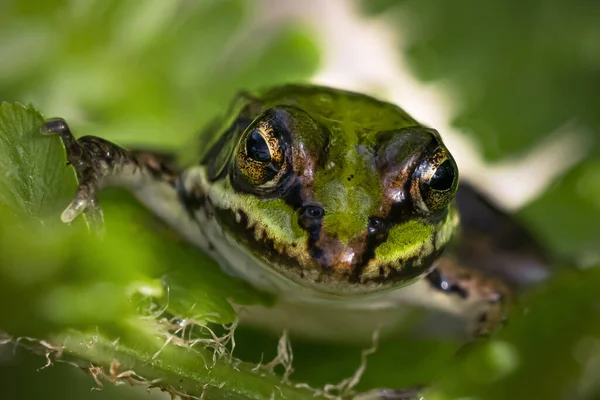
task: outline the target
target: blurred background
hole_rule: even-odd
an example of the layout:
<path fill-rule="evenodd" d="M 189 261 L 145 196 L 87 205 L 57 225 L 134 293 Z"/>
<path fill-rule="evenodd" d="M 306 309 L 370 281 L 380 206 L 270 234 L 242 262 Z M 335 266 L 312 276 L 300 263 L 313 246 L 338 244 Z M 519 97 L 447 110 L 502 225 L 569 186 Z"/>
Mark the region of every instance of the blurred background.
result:
<path fill-rule="evenodd" d="M 286 82 L 308 81 L 369 93 L 399 104 L 420 121 L 439 130 L 458 162 L 463 178 L 471 180 L 533 230 L 554 254 L 584 269 L 600 261 L 600 19 L 600 2 L 584 0 L 559 1 L 477 0 L 306 0 L 246 0 L 0 0 L 0 100 L 34 105 L 48 117 L 64 116 L 78 135 L 97 135 L 123 144 L 175 150 L 186 144 L 202 126 L 224 110 L 234 93 Z M 136 398 L 138 391 L 107 388 L 102 392 L 89 392 L 94 383 L 78 371 L 60 364 L 37 372 L 45 364 L 41 358 L 16 354 L 7 346 L 0 348 L 0 381 L 7 398 L 70 398 Z"/>

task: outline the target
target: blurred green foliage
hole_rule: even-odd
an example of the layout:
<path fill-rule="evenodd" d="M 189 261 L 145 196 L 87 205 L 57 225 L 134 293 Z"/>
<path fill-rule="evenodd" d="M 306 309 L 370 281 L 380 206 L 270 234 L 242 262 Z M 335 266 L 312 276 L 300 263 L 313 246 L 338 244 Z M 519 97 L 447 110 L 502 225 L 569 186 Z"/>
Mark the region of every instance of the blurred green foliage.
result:
<path fill-rule="evenodd" d="M 599 259 L 600 235 L 600 167 L 600 112 L 600 40 L 600 3 L 592 0 L 527 1 L 509 0 L 483 2 L 474 0 L 365 0 L 360 3 L 369 15 L 388 19 L 400 32 L 407 49 L 407 56 L 415 75 L 426 81 L 443 81 L 451 84 L 457 112 L 454 123 L 480 145 L 485 156 L 491 161 L 513 156 L 534 146 L 551 134 L 567 124 L 587 135 L 588 158 L 552 185 L 545 194 L 521 211 L 520 215 L 548 244 L 548 248 L 557 254 L 588 263 Z"/>
<path fill-rule="evenodd" d="M 415 73 L 425 81 L 445 79 L 451 81 L 461 103 L 455 123 L 473 136 L 475 140 L 483 140 L 486 157 L 493 159 L 524 150 L 570 120 L 577 119 L 594 128 L 600 125 L 600 117 L 597 112 L 600 96 L 595 89 L 600 82 L 600 49 L 596 40 L 600 35 L 600 7 L 597 2 L 586 0 L 548 2 L 541 0 L 523 2 L 515 0 L 495 1 L 483 3 L 473 0 L 446 2 L 439 0 L 411 1 L 368 0 L 363 3 L 370 13 L 397 13 L 389 15 L 410 25 L 401 31 L 408 44 L 408 55 Z"/>
<path fill-rule="evenodd" d="M 224 105 L 238 92 L 277 83 L 306 79 L 318 65 L 318 49 L 302 27 L 271 27 L 251 24 L 259 16 L 252 3 L 239 0 L 172 1 L 154 0 L 141 1 L 95 0 L 82 1 L 52 0 L 41 3 L 31 0 L 4 0 L 0 5 L 0 92 L 4 101 L 32 102 L 49 115 L 67 115 L 76 132 L 100 136 L 127 144 L 135 143 L 164 148 L 173 148 L 183 144 L 211 119 L 222 112 Z"/>
<path fill-rule="evenodd" d="M 242 282 L 223 273 L 215 263 L 194 247 L 184 243 L 127 196 L 118 192 L 102 197 L 108 233 L 102 239 L 88 233 L 83 223 L 76 223 L 69 226 L 60 223 L 54 206 L 74 189 L 74 177 L 64 165 L 64 152 L 57 137 L 42 137 L 38 130 L 44 120 L 36 110 L 16 104 L 3 103 L 0 107 L 0 153 L 4 157 L 2 187 L 11 188 L 17 195 L 0 197 L 0 305 L 0 325 L 4 332 L 52 358 L 64 348 L 65 355 L 104 366 L 109 380 L 131 369 L 148 381 L 159 380 L 155 385 L 171 393 L 186 393 L 193 396 L 256 398 L 269 398 L 280 380 L 272 374 L 253 372 L 254 364 L 233 362 L 226 335 L 214 336 L 207 323 L 232 324 L 236 315 L 227 299 L 232 299 L 239 304 L 269 303 L 269 298 Z M 287 398 L 306 398 L 307 392 L 281 384 L 280 391 Z M 183 330 L 200 344 L 177 339 L 170 333 Z M 114 360 L 118 361 L 117 372 L 109 372 Z M 30 163 L 36 159 L 34 174 Z M 5 157 L 14 153 L 20 157 Z"/>
<path fill-rule="evenodd" d="M 0 4 L 0 100 L 35 104 L 47 115 L 67 116 L 76 134 L 94 134 L 128 144 L 136 144 L 163 149 L 179 147 L 189 141 L 204 124 L 222 112 L 223 107 L 236 92 L 284 81 L 306 79 L 318 65 L 317 46 L 301 26 L 273 27 L 252 24 L 257 12 L 251 3 L 240 1 L 72 1 L 52 0 L 47 2 L 7 0 Z M 120 338 L 122 352 L 131 343 L 139 359 L 158 351 L 166 339 L 149 339 L 153 331 L 139 325 L 137 313 L 148 313 L 147 305 L 168 301 L 168 314 L 191 319 L 197 324 L 233 322 L 235 315 L 227 299 L 233 298 L 240 303 L 264 302 L 269 300 L 221 272 L 216 264 L 191 247 L 164 239 L 162 226 L 152 221 L 131 199 L 115 192 L 102 195 L 109 235 L 100 243 L 86 234 L 83 223 L 63 227 L 58 218 L 61 209 L 69 202 L 75 187 L 73 172 L 64 166 L 64 153 L 58 139 L 39 136 L 38 130 L 44 119 L 34 110 L 4 103 L 0 118 L 2 179 L 0 183 L 1 233 L 0 326 L 12 335 L 62 339 L 65 327 L 90 331 L 97 328 L 108 337 Z M 83 356 L 106 365 L 109 351 Z M 263 397 L 269 397 L 275 384 L 267 378 L 263 383 Z M 27 397 L 27 385 L 20 381 L 21 395 Z M 192 366 L 187 369 L 192 373 L 203 361 L 203 357 Z M 171 290 L 164 294 L 161 278 Z M 200 394 L 197 382 L 191 393 Z M 171 367 L 184 368 L 175 362 Z"/>
<path fill-rule="evenodd" d="M 197 345 L 193 351 L 172 344 L 159 352 L 174 324 L 192 320 L 199 338 L 210 339 L 206 326 L 225 336 L 216 324 L 229 324 L 236 318 L 227 298 L 246 304 L 271 301 L 242 283 L 220 272 L 215 263 L 177 238 L 119 191 L 102 196 L 109 234 L 101 243 L 87 234 L 83 222 L 64 227 L 57 218 L 76 186 L 58 139 L 36 135 L 43 118 L 33 108 L 4 103 L 0 117 L 0 327 L 12 334 L 47 338 L 66 343 L 69 355 L 107 366 L 113 358 L 122 361 L 121 371 L 131 368 L 149 378 L 161 377 L 190 394 L 201 395 L 203 383 L 213 382 L 209 398 L 270 397 L 278 384 L 286 398 L 309 398 L 313 394 L 284 385 L 263 369 L 259 375 L 250 371 L 256 363 L 274 358 L 278 338 L 238 328 L 234 356 L 246 361 L 239 364 L 224 351 L 211 371 L 212 351 Z M 77 135 L 93 134 L 122 143 L 172 149 L 188 143 L 196 131 L 222 111 L 236 91 L 309 78 L 318 67 L 319 52 L 309 32 L 298 26 L 263 25 L 251 1 L 75 0 L 3 0 L 0 9 L 0 100 L 34 104 L 47 115 L 66 117 Z M 373 17 L 409 22 L 404 32 L 415 73 L 425 80 L 450 80 L 461 102 L 456 123 L 479 142 L 488 158 L 497 159 L 523 151 L 572 118 L 591 129 L 599 125 L 597 87 L 600 58 L 595 38 L 600 37 L 597 5 L 592 2 L 474 2 L 368 0 L 363 3 Z M 487 342 L 477 344 L 454 357 L 458 344 L 452 341 L 391 339 L 380 343 L 378 352 L 368 358 L 368 367 L 357 390 L 436 382 L 428 398 L 564 398 L 595 399 L 600 393 L 596 378 L 600 373 L 598 269 L 562 275 L 528 296 L 505 330 Z M 574 258 L 583 255 L 597 256 L 600 245 L 600 181 L 599 144 L 594 135 L 589 158 L 566 175 L 519 215 L 544 237 L 553 251 Z M 294 340 L 294 380 L 318 387 L 350 377 L 360 363 L 360 346 L 328 345 Z M 74 384 L 71 366 L 28 373 L 10 364 L 0 355 L 0 379 L 9 398 L 66 397 L 94 385 L 92 380 Z M 137 393 L 109 389 L 105 398 L 137 397 Z M 161 280 L 169 284 L 170 292 L 165 294 Z M 55 388 L 40 393 L 40 385 Z"/>

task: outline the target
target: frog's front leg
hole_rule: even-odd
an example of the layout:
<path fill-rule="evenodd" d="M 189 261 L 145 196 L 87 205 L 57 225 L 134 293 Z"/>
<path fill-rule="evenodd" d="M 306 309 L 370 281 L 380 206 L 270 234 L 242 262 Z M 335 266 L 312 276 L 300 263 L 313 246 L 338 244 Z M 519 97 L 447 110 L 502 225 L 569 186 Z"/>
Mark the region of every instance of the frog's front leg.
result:
<path fill-rule="evenodd" d="M 445 308 L 452 313 L 459 314 L 468 318 L 469 330 L 476 336 L 484 336 L 490 334 L 505 321 L 512 299 L 511 290 L 501 281 L 488 276 L 478 271 L 464 267 L 451 257 L 442 257 L 438 261 L 434 270 L 427 275 L 426 280 L 433 290 L 448 297 Z"/>
<path fill-rule="evenodd" d="M 75 169 L 79 184 L 75 197 L 62 214 L 61 219 L 67 223 L 73 221 L 81 212 L 85 213 L 88 221 L 93 229 L 103 230 L 103 218 L 97 195 L 102 188 L 109 186 L 120 186 L 130 191 L 145 205 L 171 225 L 183 232 L 184 236 L 192 236 L 196 241 L 201 240 L 198 226 L 190 219 L 189 214 L 181 201 L 181 190 L 179 190 L 179 172 L 169 164 L 167 157 L 144 151 L 129 151 L 113 143 L 94 136 L 84 136 L 77 140 L 73 136 L 66 122 L 62 119 L 54 119 L 48 121 L 40 130 L 42 134 L 50 135 L 55 134 L 59 135 L 65 146 L 68 162 Z"/>

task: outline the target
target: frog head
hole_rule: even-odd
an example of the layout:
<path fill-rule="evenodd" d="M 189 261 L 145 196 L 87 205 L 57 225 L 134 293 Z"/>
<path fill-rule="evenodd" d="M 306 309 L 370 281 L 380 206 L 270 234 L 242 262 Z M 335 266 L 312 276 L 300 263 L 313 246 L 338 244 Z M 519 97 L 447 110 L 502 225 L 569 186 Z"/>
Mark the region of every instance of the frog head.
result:
<path fill-rule="evenodd" d="M 454 160 L 436 131 L 418 124 L 399 108 L 363 95 L 323 88 L 285 87 L 245 105 L 204 156 L 207 179 L 202 190 L 210 202 L 216 222 L 265 268 L 317 291 L 339 295 L 372 292 L 407 284 L 429 271 L 434 260 L 449 241 L 457 218 L 452 201 L 458 185 L 458 171 Z"/>

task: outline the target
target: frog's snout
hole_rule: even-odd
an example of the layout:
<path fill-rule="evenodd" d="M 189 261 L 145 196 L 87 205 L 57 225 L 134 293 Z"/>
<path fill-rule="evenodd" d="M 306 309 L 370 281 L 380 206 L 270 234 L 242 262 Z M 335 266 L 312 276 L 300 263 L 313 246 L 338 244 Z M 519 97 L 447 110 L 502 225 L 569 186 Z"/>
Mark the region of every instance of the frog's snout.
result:
<path fill-rule="evenodd" d="M 325 272 L 345 275 L 352 274 L 366 264 L 372 256 L 373 250 L 369 250 L 368 232 L 354 238 L 347 242 L 343 242 L 336 236 L 329 233 L 324 230 L 321 230 L 319 238 L 311 247 L 311 253 L 312 257 L 321 267 Z"/>

